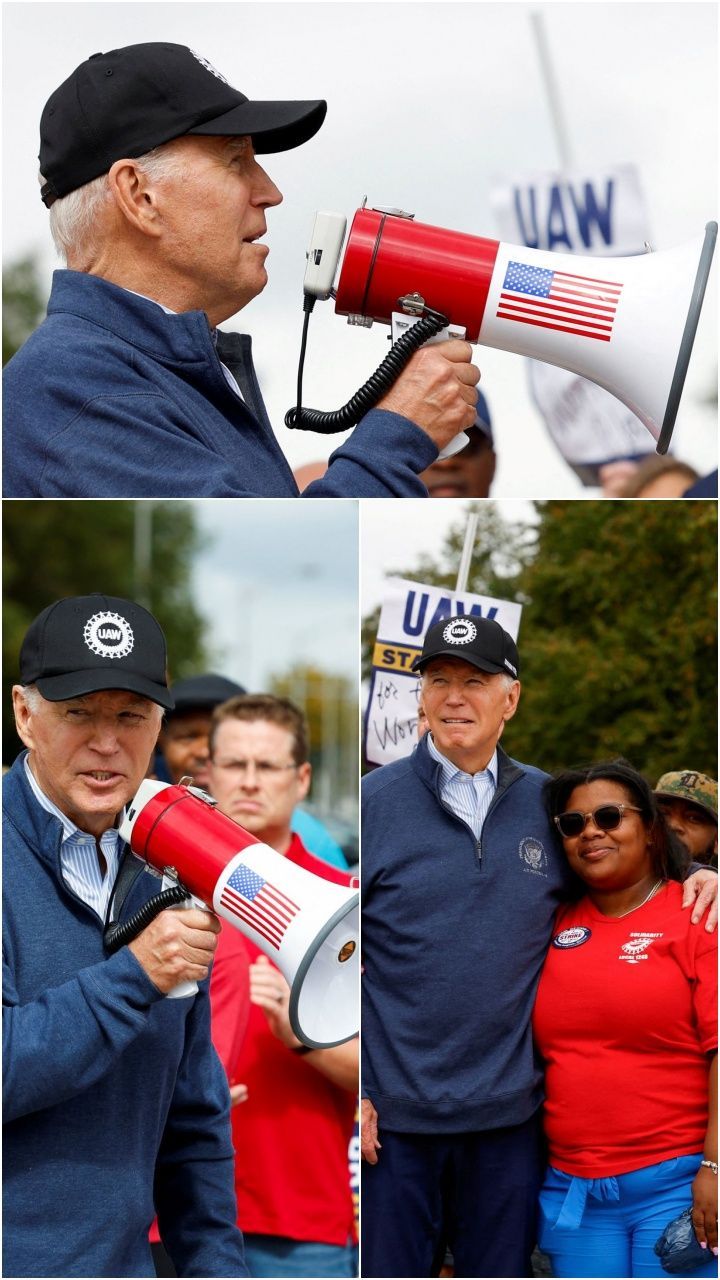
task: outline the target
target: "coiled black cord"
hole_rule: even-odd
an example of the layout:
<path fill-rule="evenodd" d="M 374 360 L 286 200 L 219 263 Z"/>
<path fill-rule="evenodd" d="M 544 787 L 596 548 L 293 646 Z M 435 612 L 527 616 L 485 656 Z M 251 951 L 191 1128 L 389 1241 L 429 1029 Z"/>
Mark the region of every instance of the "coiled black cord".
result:
<path fill-rule="evenodd" d="M 110 923 L 105 926 L 104 943 L 108 953 L 113 954 L 125 944 L 130 942 L 165 909 L 176 905 L 190 898 L 192 894 L 183 886 L 179 884 L 161 892 L 150 899 L 127 920 L 122 923 Z"/>
<path fill-rule="evenodd" d="M 449 318 L 426 307 L 424 316 L 413 325 L 393 346 L 371 377 L 343 407 L 336 411 L 324 412 L 301 407 L 302 370 L 304 359 L 310 310 L 306 308 L 298 380 L 298 404 L 287 412 L 284 420 L 287 427 L 296 429 L 311 430 L 326 434 L 348 430 L 356 425 L 394 383 L 413 355 L 428 339 L 434 336 L 449 324 Z"/>

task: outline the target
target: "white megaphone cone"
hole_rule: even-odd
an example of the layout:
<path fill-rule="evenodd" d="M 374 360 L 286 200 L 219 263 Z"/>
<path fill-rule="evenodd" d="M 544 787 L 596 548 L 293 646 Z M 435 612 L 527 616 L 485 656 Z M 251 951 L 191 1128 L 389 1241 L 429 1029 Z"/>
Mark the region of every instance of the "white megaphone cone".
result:
<path fill-rule="evenodd" d="M 361 324 L 377 320 L 388 323 L 399 304 L 432 308 L 466 329 L 468 341 L 510 351 L 568 369 L 607 389 L 631 409 L 654 437 L 659 454 L 667 451 L 675 422 L 698 323 L 717 234 L 717 223 L 707 223 L 704 234 L 673 250 L 625 258 L 587 257 L 543 252 L 422 224 L 399 212 L 362 208 L 355 214 L 336 291 L 336 311 Z"/>
<path fill-rule="evenodd" d="M 211 798 L 198 790 L 145 779 L 129 805 L 119 833 L 138 857 L 169 880 L 181 883 L 195 898 L 243 933 L 279 967 L 291 988 L 289 1014 L 293 1031 L 308 1047 L 323 1048 L 344 1042 L 359 1032 L 359 927 L 357 891 L 327 881 L 295 865 L 215 809 Z"/>

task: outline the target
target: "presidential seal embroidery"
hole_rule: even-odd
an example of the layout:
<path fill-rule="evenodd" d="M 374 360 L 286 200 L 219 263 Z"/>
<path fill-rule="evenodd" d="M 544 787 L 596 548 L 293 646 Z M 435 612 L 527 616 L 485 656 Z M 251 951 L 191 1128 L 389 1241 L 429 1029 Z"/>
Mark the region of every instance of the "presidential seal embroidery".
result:
<path fill-rule="evenodd" d="M 519 844 L 519 854 L 524 864 L 524 869 L 534 874 L 547 877 L 547 855 L 543 845 L 540 840 L 534 837 L 526 837 Z"/>

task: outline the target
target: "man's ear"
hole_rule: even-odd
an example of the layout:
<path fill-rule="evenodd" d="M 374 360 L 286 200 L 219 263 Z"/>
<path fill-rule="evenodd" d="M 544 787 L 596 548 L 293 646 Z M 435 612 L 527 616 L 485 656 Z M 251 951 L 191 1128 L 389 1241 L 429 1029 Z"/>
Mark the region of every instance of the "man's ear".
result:
<path fill-rule="evenodd" d="M 312 772 L 312 766 L 308 761 L 297 767 L 296 780 L 299 791 L 298 801 L 302 801 L 307 795 L 310 788 Z"/>
<path fill-rule="evenodd" d="M 22 685 L 15 685 L 12 690 L 14 716 L 17 733 L 23 743 L 28 749 L 32 749 L 34 744 L 34 737 L 31 722 L 32 714 L 26 702 Z"/>
<path fill-rule="evenodd" d="M 161 233 L 161 222 L 157 190 L 153 181 L 136 161 L 130 158 L 115 161 L 108 173 L 108 186 L 118 211 L 135 230 L 144 235 L 158 237 Z"/>
<path fill-rule="evenodd" d="M 505 722 L 511 719 L 515 714 L 518 706 L 521 690 L 521 686 L 519 681 L 515 680 L 509 688 L 505 711 L 503 718 Z"/>

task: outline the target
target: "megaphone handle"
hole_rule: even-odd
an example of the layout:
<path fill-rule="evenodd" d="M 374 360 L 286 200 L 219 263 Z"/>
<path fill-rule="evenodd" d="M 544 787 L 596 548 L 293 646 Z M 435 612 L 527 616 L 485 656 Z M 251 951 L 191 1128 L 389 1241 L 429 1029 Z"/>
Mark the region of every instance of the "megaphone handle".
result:
<path fill-rule="evenodd" d="M 196 995 L 198 991 L 197 982 L 193 981 L 184 981 L 179 983 L 166 994 L 166 998 L 185 998 Z M 174 910 L 187 910 L 202 904 L 198 904 L 196 900 L 192 897 L 188 898 L 169 909 Z M 171 877 L 163 876 L 162 888 L 165 889 L 172 887 L 176 882 Z"/>
<path fill-rule="evenodd" d="M 436 462 L 453 456 L 457 453 L 464 449 L 469 442 L 469 436 L 464 432 L 460 432 L 448 443 L 438 455 Z"/>

